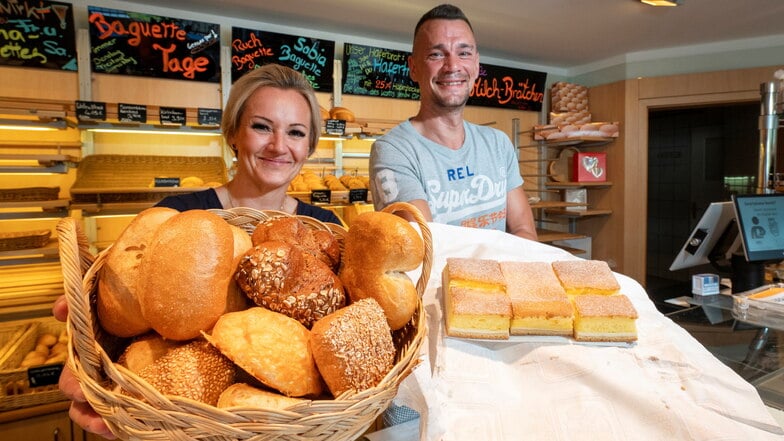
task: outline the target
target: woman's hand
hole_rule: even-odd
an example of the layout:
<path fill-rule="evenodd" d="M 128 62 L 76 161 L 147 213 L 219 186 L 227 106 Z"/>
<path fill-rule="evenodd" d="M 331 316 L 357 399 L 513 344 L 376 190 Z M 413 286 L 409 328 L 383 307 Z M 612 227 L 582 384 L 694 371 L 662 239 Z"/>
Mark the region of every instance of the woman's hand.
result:
<path fill-rule="evenodd" d="M 86 399 L 84 393 L 78 380 L 66 364 L 61 374 L 58 385 L 63 394 L 72 401 L 69 413 L 70 419 L 87 431 L 101 436 L 106 439 L 116 439 L 116 437 L 109 429 L 99 414 L 97 414 Z M 61 321 L 66 321 L 68 313 L 68 309 L 65 297 L 61 295 L 53 304 L 52 312 L 55 318 Z"/>

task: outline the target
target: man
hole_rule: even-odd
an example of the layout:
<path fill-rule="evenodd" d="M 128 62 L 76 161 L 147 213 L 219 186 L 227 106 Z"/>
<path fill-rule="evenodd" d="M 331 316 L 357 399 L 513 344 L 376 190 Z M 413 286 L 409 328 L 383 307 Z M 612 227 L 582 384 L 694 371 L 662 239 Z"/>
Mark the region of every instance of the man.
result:
<path fill-rule="evenodd" d="M 532 212 L 523 188 L 516 153 L 507 135 L 499 130 L 469 123 L 463 119 L 463 111 L 479 72 L 479 56 L 472 28 L 469 21 L 460 9 L 452 5 L 444 4 L 434 8 L 423 15 L 415 29 L 412 54 L 409 58 L 410 76 L 420 87 L 420 109 L 416 116 L 400 124 L 373 144 L 370 161 L 371 187 L 376 210 L 396 201 L 410 202 L 417 207 L 428 221 L 473 227 L 498 229 L 532 240 L 537 238 Z"/>

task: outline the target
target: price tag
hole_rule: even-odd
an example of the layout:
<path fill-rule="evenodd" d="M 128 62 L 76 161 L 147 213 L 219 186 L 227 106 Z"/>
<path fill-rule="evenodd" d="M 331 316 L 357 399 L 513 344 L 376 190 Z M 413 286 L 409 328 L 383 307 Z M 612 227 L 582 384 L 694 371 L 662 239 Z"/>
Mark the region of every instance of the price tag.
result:
<path fill-rule="evenodd" d="M 59 378 L 64 366 L 63 362 L 54 364 L 32 367 L 27 370 L 28 380 L 31 387 L 37 387 L 58 384 Z"/>
<path fill-rule="evenodd" d="M 180 187 L 180 177 L 154 177 L 154 187 Z"/>
<path fill-rule="evenodd" d="M 331 200 L 331 190 L 311 190 L 311 204 L 329 204 Z"/>
<path fill-rule="evenodd" d="M 106 121 L 106 103 L 102 102 L 84 101 L 76 101 L 75 106 L 77 118 L 82 121 Z"/>
<path fill-rule="evenodd" d="M 221 122 L 222 113 L 221 109 L 203 108 L 197 108 L 197 122 L 199 125 L 212 126 L 219 126 Z"/>
<path fill-rule="evenodd" d="M 337 135 L 341 136 L 345 134 L 346 125 L 346 121 L 344 120 L 328 119 L 330 120 L 326 120 L 325 127 L 326 133 L 330 135 Z"/>
<path fill-rule="evenodd" d="M 185 125 L 186 121 L 186 110 L 183 108 L 161 107 L 159 111 L 160 124 L 164 125 L 167 124 Z"/>
<path fill-rule="evenodd" d="M 147 108 L 143 105 L 130 104 L 118 103 L 118 119 L 120 122 L 141 123 L 147 123 Z"/>
<path fill-rule="evenodd" d="M 349 203 L 363 202 L 367 202 L 368 189 L 349 189 Z"/>

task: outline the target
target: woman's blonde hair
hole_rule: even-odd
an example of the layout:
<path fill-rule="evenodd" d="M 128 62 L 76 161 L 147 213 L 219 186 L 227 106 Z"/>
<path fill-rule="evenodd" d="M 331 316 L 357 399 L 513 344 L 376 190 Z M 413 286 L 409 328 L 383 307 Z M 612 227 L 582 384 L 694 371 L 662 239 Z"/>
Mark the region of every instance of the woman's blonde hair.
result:
<path fill-rule="evenodd" d="M 243 75 L 232 85 L 226 105 L 222 113 L 221 127 L 224 138 L 229 142 L 238 132 L 240 119 L 245 109 L 247 101 L 256 90 L 263 87 L 272 87 L 284 90 L 293 90 L 299 92 L 307 101 L 310 107 L 311 115 L 311 124 L 309 136 L 309 157 L 314 152 L 321 133 L 321 117 L 320 106 L 317 100 L 312 86 L 302 74 L 288 67 L 276 64 L 266 64 Z M 232 145 L 232 149 L 236 152 L 236 148 Z"/>

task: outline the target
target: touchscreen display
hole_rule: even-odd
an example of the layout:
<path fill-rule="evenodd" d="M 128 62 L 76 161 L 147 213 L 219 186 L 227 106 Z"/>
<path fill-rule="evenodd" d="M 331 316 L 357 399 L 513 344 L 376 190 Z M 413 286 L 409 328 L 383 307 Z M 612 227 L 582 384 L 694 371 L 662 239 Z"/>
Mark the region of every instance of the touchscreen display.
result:
<path fill-rule="evenodd" d="M 753 195 L 738 195 L 733 197 L 736 216 L 741 234 L 742 242 L 746 258 L 748 262 L 775 261 L 784 259 L 784 194 L 755 194 Z"/>

